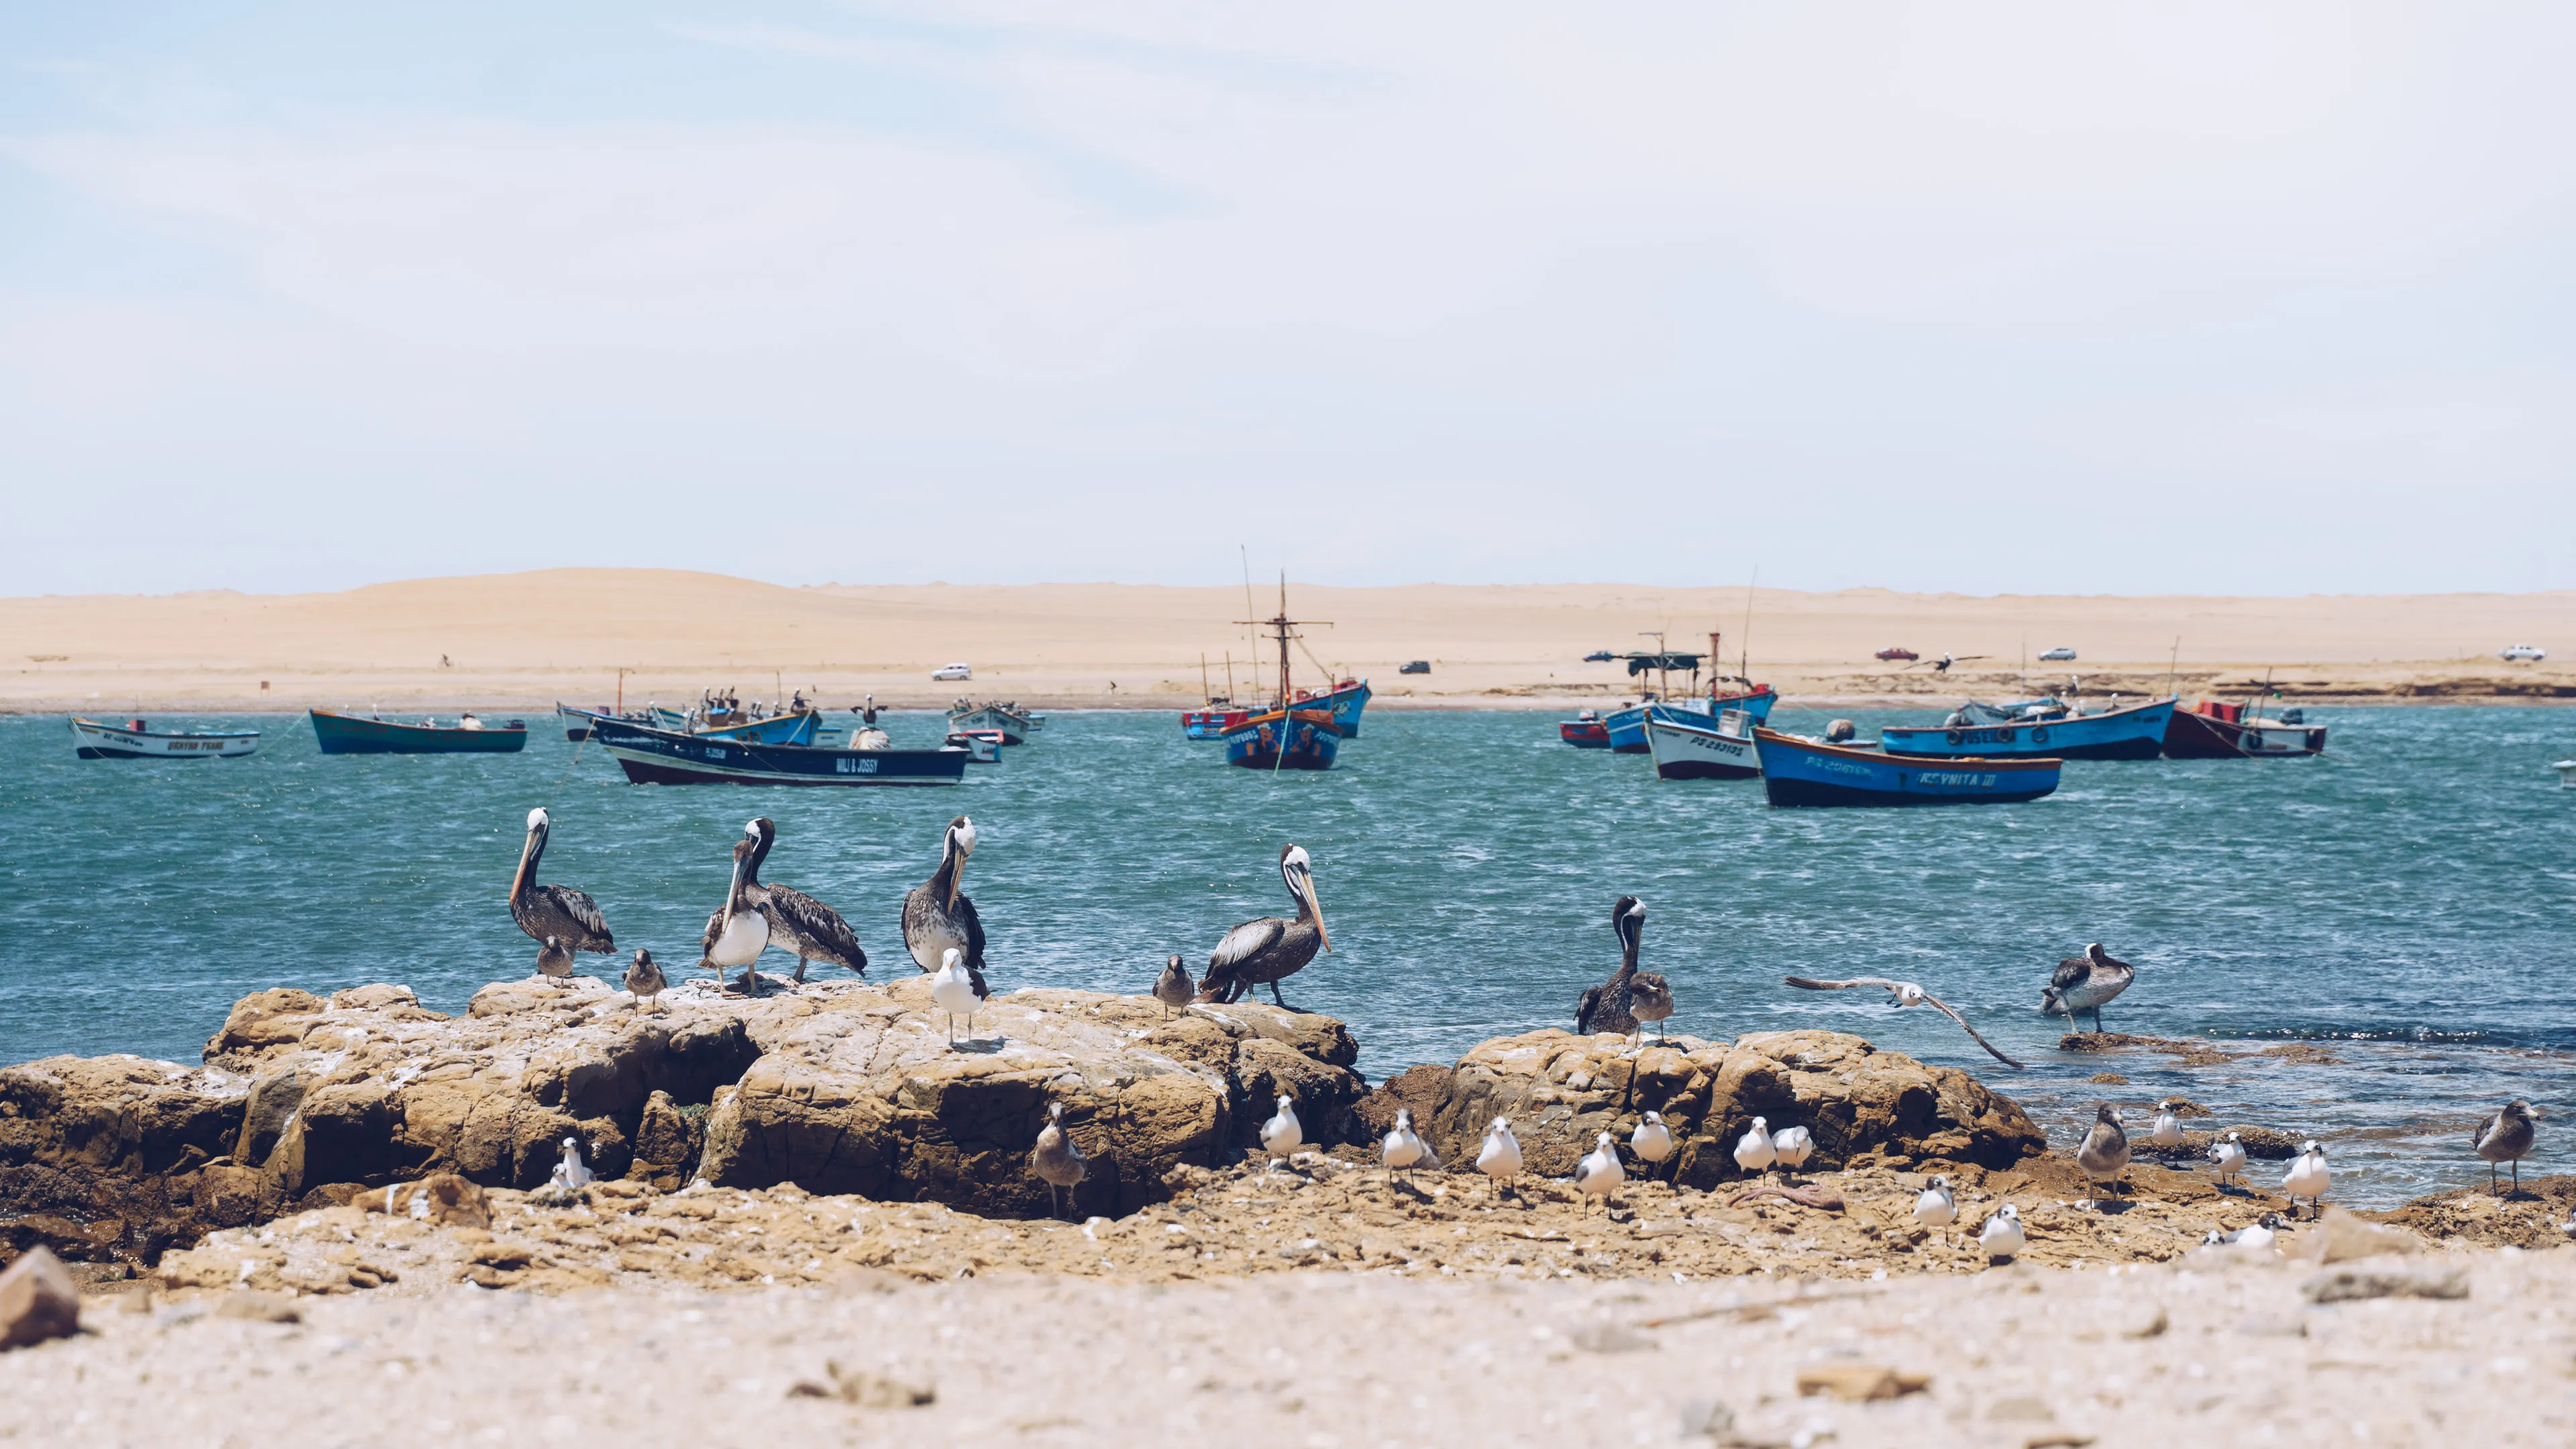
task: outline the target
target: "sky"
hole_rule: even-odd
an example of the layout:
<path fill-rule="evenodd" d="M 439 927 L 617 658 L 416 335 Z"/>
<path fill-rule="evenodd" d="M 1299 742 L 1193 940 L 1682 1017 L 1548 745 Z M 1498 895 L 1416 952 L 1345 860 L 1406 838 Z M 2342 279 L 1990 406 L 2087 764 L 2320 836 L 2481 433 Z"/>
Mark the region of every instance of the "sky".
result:
<path fill-rule="evenodd" d="M 1251 571 L 1331 584 L 1611 581 L 2011 593 L 2359 593 L 2576 587 L 2575 9 L 2515 4 L 1182 4 L 113 4 L 0 3 L 0 594 L 326 589 L 396 578 L 576 565 L 692 567 L 790 583 L 1111 581 L 1212 585 Z"/>

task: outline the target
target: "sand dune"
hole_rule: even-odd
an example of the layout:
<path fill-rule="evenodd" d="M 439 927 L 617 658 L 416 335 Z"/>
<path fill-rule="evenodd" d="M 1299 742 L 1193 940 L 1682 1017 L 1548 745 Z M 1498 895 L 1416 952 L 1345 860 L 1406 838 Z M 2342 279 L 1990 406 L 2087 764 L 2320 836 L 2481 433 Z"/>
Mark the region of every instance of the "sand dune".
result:
<path fill-rule="evenodd" d="M 676 701 L 717 683 L 767 695 L 776 684 L 918 705 L 956 693 L 926 676 L 951 659 L 975 664 L 973 691 L 1051 705 L 1170 704 L 1198 694 L 1201 655 L 1221 692 L 1227 656 L 1248 685 L 1250 642 L 1239 620 L 1277 611 L 1277 588 L 1178 588 L 1101 584 L 784 587 L 700 572 L 568 569 L 382 584 L 338 593 L 273 596 L 207 591 L 165 596 L 54 596 L 0 600 L 0 707 L 23 710 L 384 704 L 389 707 L 529 706 L 609 697 L 626 668 L 626 694 Z M 1702 648 L 1718 629 L 1725 655 L 1796 696 L 1852 701 L 2014 686 L 2026 656 L 2030 674 L 2080 672 L 2093 688 L 2160 688 L 2171 664 L 2187 692 L 2274 673 L 2297 694 L 2576 696 L 2576 593 L 2271 598 L 1923 595 L 1871 589 L 1816 593 L 1769 589 L 1746 589 L 1568 584 L 1541 586 L 1292 587 L 1290 612 L 1313 623 L 1295 663 L 1302 680 L 1321 675 L 1315 661 L 1373 679 L 1387 704 L 1556 704 L 1621 698 L 1629 680 L 1617 666 L 1579 663 L 1587 651 L 1645 648 L 1660 630 L 1674 649 Z M 1878 663 L 1872 653 L 1892 645 L 1971 657 L 1947 678 Z M 2527 640 L 2560 656 L 2537 668 L 2504 666 L 2494 651 Z M 2078 665 L 2038 665 L 2035 654 L 2058 644 L 2078 649 Z M 1430 677 L 1398 677 L 1399 662 L 1431 660 Z"/>

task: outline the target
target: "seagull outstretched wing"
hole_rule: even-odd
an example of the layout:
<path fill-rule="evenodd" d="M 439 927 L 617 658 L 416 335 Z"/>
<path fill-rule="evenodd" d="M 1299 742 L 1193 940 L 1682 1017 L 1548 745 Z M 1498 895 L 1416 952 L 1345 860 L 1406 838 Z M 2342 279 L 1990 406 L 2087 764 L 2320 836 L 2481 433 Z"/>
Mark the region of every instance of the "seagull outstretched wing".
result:
<path fill-rule="evenodd" d="M 1839 990 L 1869 987 L 1881 988 L 1899 996 L 1898 1005 L 1903 1005 L 1902 997 L 1908 988 L 1926 1004 L 1933 1007 L 1949 1017 L 1984 1050 L 2008 1066 L 2021 1070 L 2023 1065 L 2000 1051 L 1979 1034 L 1960 1012 L 1922 989 L 1919 984 L 1872 977 L 1833 981 L 1819 980 L 1792 976 L 1783 978 L 1786 985 L 1805 990 Z"/>

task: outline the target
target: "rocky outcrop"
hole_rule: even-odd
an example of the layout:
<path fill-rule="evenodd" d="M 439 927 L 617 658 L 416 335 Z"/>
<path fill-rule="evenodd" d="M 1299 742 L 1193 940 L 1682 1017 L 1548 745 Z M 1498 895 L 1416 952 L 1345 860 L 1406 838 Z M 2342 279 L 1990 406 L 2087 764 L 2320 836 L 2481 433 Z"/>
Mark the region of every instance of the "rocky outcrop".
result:
<path fill-rule="evenodd" d="M 1857 1036 L 1820 1031 L 1756 1032 L 1725 1045 L 1686 1037 L 1637 1049 L 1617 1035 L 1581 1036 L 1552 1029 L 1481 1043 L 1451 1069 L 1426 1126 L 1435 1148 L 1453 1165 L 1471 1162 L 1488 1123 L 1497 1115 L 1510 1118 L 1531 1173 L 1566 1175 L 1604 1130 L 1622 1144 L 1644 1110 L 1659 1111 L 1680 1143 L 1670 1180 L 1702 1189 L 1744 1175 L 1731 1158 L 1733 1143 L 1759 1114 L 1771 1129 L 1806 1125 L 1817 1143 L 1811 1171 L 1865 1164 L 1900 1170 L 1931 1162 L 1964 1162 L 1997 1169 L 2046 1150 L 2045 1136 L 2017 1105 L 1964 1072 L 1881 1051 Z"/>

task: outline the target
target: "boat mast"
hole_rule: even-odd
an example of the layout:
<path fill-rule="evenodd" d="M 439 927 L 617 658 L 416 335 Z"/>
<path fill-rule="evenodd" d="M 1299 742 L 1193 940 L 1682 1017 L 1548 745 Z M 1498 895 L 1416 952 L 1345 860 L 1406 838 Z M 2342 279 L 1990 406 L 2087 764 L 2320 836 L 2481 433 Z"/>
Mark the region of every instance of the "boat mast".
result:
<path fill-rule="evenodd" d="M 1279 653 L 1279 692 L 1275 707 L 1283 711 L 1289 707 L 1291 686 L 1289 645 L 1296 636 L 1292 631 L 1305 624 L 1318 623 L 1329 625 L 1331 621 L 1300 621 L 1287 618 L 1283 569 L 1280 585 L 1280 613 L 1269 619 L 1237 621 L 1243 625 L 1270 630 L 1274 635 Z"/>

